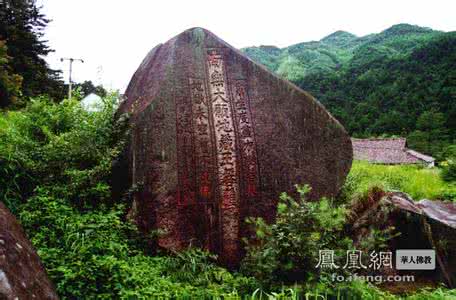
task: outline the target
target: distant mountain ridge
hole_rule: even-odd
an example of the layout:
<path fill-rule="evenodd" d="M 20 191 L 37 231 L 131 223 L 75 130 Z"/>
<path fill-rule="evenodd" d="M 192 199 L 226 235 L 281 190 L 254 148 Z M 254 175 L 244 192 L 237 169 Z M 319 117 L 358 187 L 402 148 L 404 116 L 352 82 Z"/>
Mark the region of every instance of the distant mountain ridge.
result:
<path fill-rule="evenodd" d="M 328 44 L 332 44 L 336 46 L 340 46 L 341 47 L 354 40 L 358 38 L 357 36 L 351 33 L 344 31 L 337 31 L 319 40 L 322 42 Z"/>
<path fill-rule="evenodd" d="M 286 78 L 310 93 L 326 106 L 353 136 L 362 137 L 385 135 L 394 135 L 407 136 L 410 147 L 425 153 L 438 156 L 448 144 L 456 144 L 456 32 L 444 32 L 408 24 L 397 24 L 381 32 L 360 37 L 345 31 L 337 31 L 317 41 L 304 42 L 281 48 L 270 46 L 248 47 L 241 50 L 248 56 L 279 75 Z"/>
<path fill-rule="evenodd" d="M 249 47 L 241 49 L 244 53 L 254 60 L 266 66 L 267 68 L 292 81 L 298 81 L 303 79 L 307 75 L 324 70 L 335 70 L 354 56 L 363 51 L 363 47 L 382 45 L 392 52 L 400 50 L 410 51 L 424 41 L 432 37 L 442 34 L 442 32 L 423 27 L 407 24 L 397 24 L 377 34 L 370 34 L 362 37 L 358 37 L 351 33 L 342 30 L 332 33 L 318 41 L 309 41 L 296 44 L 283 48 L 272 46 Z"/>

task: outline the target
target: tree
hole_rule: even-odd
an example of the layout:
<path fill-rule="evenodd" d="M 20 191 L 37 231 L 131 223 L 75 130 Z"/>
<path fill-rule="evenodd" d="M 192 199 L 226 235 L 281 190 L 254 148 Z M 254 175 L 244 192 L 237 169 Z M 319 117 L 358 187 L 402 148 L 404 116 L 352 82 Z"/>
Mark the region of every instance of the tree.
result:
<path fill-rule="evenodd" d="M 89 79 L 89 81 L 85 81 L 82 83 L 75 84 L 74 87 L 76 89 L 80 88 L 83 97 L 87 96 L 92 93 L 93 93 L 101 97 L 105 97 L 107 94 L 107 92 L 102 85 L 95 86 Z"/>
<path fill-rule="evenodd" d="M 36 4 L 36 0 L 4 0 L 0 2 L 0 39 L 5 40 L 8 48 L 7 54 L 12 58 L 8 63 L 12 72 L 19 75 L 23 78 L 22 85 L 22 92 L 25 97 L 35 96 L 41 94 L 47 94 L 56 100 L 60 100 L 64 92 L 63 82 L 60 78 L 60 71 L 56 71 L 49 68 L 43 57 L 53 51 L 46 44 L 42 38 L 44 34 L 43 31 L 49 22 L 44 15 L 40 13 L 40 8 Z"/>
<path fill-rule="evenodd" d="M 446 128 L 446 120 L 444 114 L 433 110 L 429 111 L 423 112 L 417 120 L 416 126 L 416 130 L 411 133 L 408 138 L 408 145 L 413 149 L 429 154 L 438 154 L 448 143 L 448 131 Z"/>
<path fill-rule="evenodd" d="M 11 59 L 7 54 L 7 50 L 6 43 L 0 40 L 0 108 L 3 108 L 9 105 L 13 104 L 17 104 L 18 100 L 18 96 L 20 95 L 20 90 L 22 81 L 22 77 L 20 75 L 12 73 L 9 63 Z"/>

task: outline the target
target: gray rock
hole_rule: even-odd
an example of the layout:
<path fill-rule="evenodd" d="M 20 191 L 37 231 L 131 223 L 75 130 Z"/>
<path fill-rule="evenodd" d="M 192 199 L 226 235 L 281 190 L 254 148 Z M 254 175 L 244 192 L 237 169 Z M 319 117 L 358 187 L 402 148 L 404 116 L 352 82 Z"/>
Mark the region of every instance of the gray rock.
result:
<path fill-rule="evenodd" d="M 0 201 L 0 299 L 14 300 L 19 299 L 58 299 L 58 297 L 51 282 L 50 282 L 37 254 L 23 232 L 22 228 L 18 223 L 15 218 Z"/>

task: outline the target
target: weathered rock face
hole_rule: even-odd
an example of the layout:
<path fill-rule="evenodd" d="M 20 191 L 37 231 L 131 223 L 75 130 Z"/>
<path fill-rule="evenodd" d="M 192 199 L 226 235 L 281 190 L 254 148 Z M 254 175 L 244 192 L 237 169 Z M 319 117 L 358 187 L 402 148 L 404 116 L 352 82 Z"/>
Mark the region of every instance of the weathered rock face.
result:
<path fill-rule="evenodd" d="M 27 239 L 21 227 L 13 216 L 0 201 L 0 299 L 58 299 L 52 284 L 49 280 L 43 267 L 41 264 L 38 256 Z"/>
<path fill-rule="evenodd" d="M 356 244 L 371 234 L 372 230 L 384 230 L 392 226 L 400 235 L 388 241 L 388 249 L 393 252 L 398 249 L 434 249 L 436 253 L 436 269 L 432 271 L 393 271 L 399 274 L 414 274 L 416 282 L 423 282 L 439 284 L 444 283 L 453 289 L 456 285 L 456 203 L 426 200 L 414 201 L 407 194 L 399 192 L 385 192 L 378 190 L 373 192 L 369 200 L 358 203 L 352 209 L 353 215 L 351 219 L 352 233 Z"/>
<path fill-rule="evenodd" d="M 227 265 L 236 264 L 240 257 L 240 237 L 247 234 L 243 221 L 248 216 L 260 216 L 269 221 L 273 220 L 278 196 L 282 191 L 293 193 L 295 184 L 309 183 L 312 188 L 311 197 L 334 196 L 343 183 L 352 161 L 352 150 L 350 138 L 340 124 L 311 96 L 290 83 L 275 76 L 208 31 L 200 28 L 185 31 L 168 42 L 152 49 L 133 76 L 126 92 L 126 99 L 120 108 L 120 112 L 130 112 L 134 126 L 129 150 L 130 182 L 142 184 L 141 192 L 136 195 L 134 207 L 136 218 L 143 229 L 162 228 L 168 233 L 159 240 L 159 245 L 167 248 L 178 249 L 190 244 L 204 247 L 218 254 Z"/>

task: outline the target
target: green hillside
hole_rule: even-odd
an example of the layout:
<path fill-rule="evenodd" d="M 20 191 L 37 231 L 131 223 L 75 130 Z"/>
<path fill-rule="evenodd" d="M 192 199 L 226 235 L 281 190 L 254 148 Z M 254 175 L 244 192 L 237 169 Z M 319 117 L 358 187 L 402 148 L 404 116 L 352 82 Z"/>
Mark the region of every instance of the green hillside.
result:
<path fill-rule="evenodd" d="M 306 42 L 280 49 L 272 46 L 253 47 L 241 49 L 251 58 L 310 92 L 330 110 L 334 116 L 340 120 L 350 133 L 355 136 L 401 135 L 409 137 L 409 145 L 421 151 L 438 157 L 445 147 L 456 140 L 456 32 L 447 33 L 407 24 L 398 24 L 379 33 L 360 37 L 344 31 L 338 31 L 318 41 Z"/>

